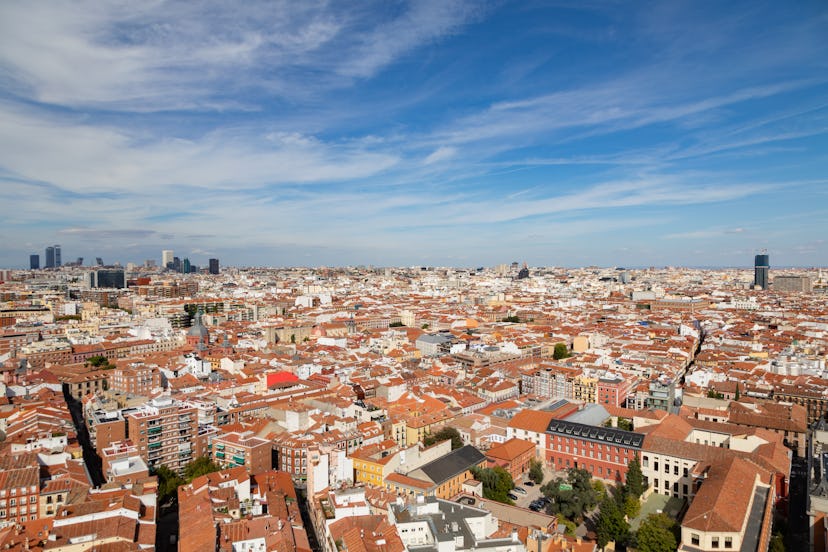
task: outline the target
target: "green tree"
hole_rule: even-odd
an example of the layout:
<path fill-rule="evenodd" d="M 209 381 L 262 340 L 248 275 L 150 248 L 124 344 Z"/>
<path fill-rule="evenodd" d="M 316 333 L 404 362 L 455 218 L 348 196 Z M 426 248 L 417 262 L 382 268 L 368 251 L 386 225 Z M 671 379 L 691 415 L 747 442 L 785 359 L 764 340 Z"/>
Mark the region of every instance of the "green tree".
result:
<path fill-rule="evenodd" d="M 722 399 L 724 398 L 724 394 L 715 391 L 715 389 L 710 389 L 707 394 L 707 397 L 710 398 L 718 399 Z"/>
<path fill-rule="evenodd" d="M 626 418 L 618 418 L 617 428 L 627 431 L 633 431 L 633 421 Z"/>
<path fill-rule="evenodd" d="M 642 496 L 646 489 L 639 459 L 637 453 L 634 458 L 628 464 L 624 490 L 625 488 L 625 494 L 632 496 L 637 500 Z"/>
<path fill-rule="evenodd" d="M 530 460 L 529 479 L 537 484 L 541 484 L 544 478 L 543 465 L 541 461 L 534 458 Z"/>
<path fill-rule="evenodd" d="M 565 528 L 565 533 L 569 536 L 574 537 L 576 533 L 577 525 L 573 522 L 568 519 L 561 514 L 559 514 L 555 517 L 557 517 L 559 525 L 563 525 Z"/>
<path fill-rule="evenodd" d="M 91 366 L 96 367 L 100 367 L 108 363 L 108 359 L 102 355 L 94 355 L 96 356 L 89 357 L 87 361 Z"/>
<path fill-rule="evenodd" d="M 513 316 L 509 316 L 502 318 L 502 322 L 516 323 L 520 323 L 520 318 L 517 316 L 511 315 Z"/>
<path fill-rule="evenodd" d="M 483 484 L 483 496 L 488 499 L 507 504 L 513 504 L 513 501 L 506 496 L 510 490 L 514 488 L 514 483 L 510 474 L 502 467 L 497 466 L 493 468 L 472 468 L 472 473 L 475 479 L 479 481 Z"/>
<path fill-rule="evenodd" d="M 623 507 L 624 509 L 624 513 L 628 519 L 632 519 L 638 516 L 640 512 L 641 508 L 641 504 L 639 499 L 631 495 L 627 495 L 625 498 Z"/>
<path fill-rule="evenodd" d="M 739 388 L 739 384 L 737 381 L 734 398 L 735 401 L 739 401 L 741 396 L 740 387 Z"/>
<path fill-rule="evenodd" d="M 424 437 L 423 442 L 424 446 L 431 446 L 439 442 L 446 440 L 451 440 L 451 449 L 455 450 L 460 448 L 464 445 L 462 437 L 457 429 L 452 427 L 447 426 L 433 434 L 429 434 Z"/>
<path fill-rule="evenodd" d="M 541 488 L 542 493 L 550 499 L 551 503 L 547 508 L 551 514 L 562 514 L 568 519 L 575 521 L 580 521 L 586 511 L 592 509 L 597 503 L 597 493 L 591 484 L 591 475 L 587 470 L 571 468 L 568 472 L 566 481 L 559 477 L 549 482 Z"/>
<path fill-rule="evenodd" d="M 622 542 L 626 539 L 629 532 L 629 527 L 624 518 L 624 514 L 616 502 L 612 497 L 607 497 L 601 503 L 599 507 L 599 512 L 596 521 L 597 542 L 599 547 L 603 548 L 610 542 Z"/>
<path fill-rule="evenodd" d="M 184 471 L 185 478 L 188 483 L 200 476 L 222 470 L 221 467 L 210 460 L 209 456 L 203 456 L 198 458 L 197 458 L 185 466 Z"/>
<path fill-rule="evenodd" d="M 637 533 L 637 549 L 641 552 L 674 552 L 677 548 L 677 526 L 674 520 L 665 514 L 661 513 L 659 514 L 650 514 L 641 524 Z"/>
<path fill-rule="evenodd" d="M 769 545 L 768 552 L 787 552 L 784 544 L 783 536 L 779 534 L 774 534 L 771 538 Z"/>
<path fill-rule="evenodd" d="M 606 486 L 602 480 L 598 479 L 592 479 L 592 485 L 597 494 L 596 495 L 599 503 L 609 496 Z"/>
<path fill-rule="evenodd" d="M 570 356 L 568 349 L 565 343 L 558 343 L 554 345 L 553 358 L 556 360 L 567 358 Z"/>
<path fill-rule="evenodd" d="M 389 324 L 389 327 L 402 327 L 405 325 L 400 321 L 396 321 Z"/>
<path fill-rule="evenodd" d="M 177 488 L 186 482 L 176 473 L 171 470 L 166 466 L 162 465 L 155 470 L 155 474 L 158 479 L 158 487 L 159 503 L 163 504 L 171 500 L 177 500 Z"/>

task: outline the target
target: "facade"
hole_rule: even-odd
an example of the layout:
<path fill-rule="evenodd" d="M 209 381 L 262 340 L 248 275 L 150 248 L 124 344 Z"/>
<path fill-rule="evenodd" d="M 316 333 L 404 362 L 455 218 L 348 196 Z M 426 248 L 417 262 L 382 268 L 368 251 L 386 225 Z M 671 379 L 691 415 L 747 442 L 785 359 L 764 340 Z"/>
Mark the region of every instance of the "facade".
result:
<path fill-rule="evenodd" d="M 813 290 L 813 286 L 811 278 L 807 276 L 776 276 L 773 280 L 773 288 L 775 291 L 794 292 L 810 292 Z"/>
<path fill-rule="evenodd" d="M 219 259 L 214 258 L 210 258 L 212 259 L 209 259 L 209 273 L 215 275 L 219 274 Z"/>
<path fill-rule="evenodd" d="M 124 270 L 118 269 L 101 269 L 89 272 L 89 279 L 88 283 L 90 288 L 111 288 L 122 289 L 126 287 L 125 273 Z"/>
<path fill-rule="evenodd" d="M 258 473 L 272 470 L 272 447 L 270 441 L 244 433 L 232 432 L 213 436 L 209 447 L 211 460 L 224 469 L 242 466 L 250 473 Z"/>
<path fill-rule="evenodd" d="M 150 366 L 140 363 L 133 363 L 127 366 L 120 366 L 112 370 L 109 380 L 109 389 L 111 390 L 133 395 L 137 395 L 150 396 L 154 390 L 160 390 L 162 385 L 160 370 L 154 366 Z"/>
<path fill-rule="evenodd" d="M 536 447 L 534 442 L 529 441 L 516 438 L 512 438 L 505 442 L 491 447 L 486 453 L 487 460 L 490 467 L 498 466 L 503 468 L 510 473 L 513 481 L 518 482 L 529 470 L 530 466 L 530 462 L 535 456 Z"/>
<path fill-rule="evenodd" d="M 174 250 L 162 250 L 162 268 L 170 268 L 170 266 L 174 260 Z"/>
<path fill-rule="evenodd" d="M 572 468 L 582 468 L 590 472 L 593 477 L 616 481 L 625 481 L 628 463 L 640 452 L 644 438 L 642 434 L 611 428 L 598 427 L 561 420 L 552 420 L 547 429 L 547 441 L 546 460 L 549 465 L 558 470 L 562 471 Z"/>
<path fill-rule="evenodd" d="M 607 374 L 598 379 L 597 385 L 597 403 L 603 405 L 610 405 L 620 407 L 626 404 L 626 399 L 635 387 L 635 379 L 631 376 L 623 377 L 625 376 L 614 374 Z"/>
<path fill-rule="evenodd" d="M 195 459 L 198 455 L 193 445 L 198 434 L 197 409 L 193 407 L 179 404 L 171 399 L 153 399 L 136 411 L 130 412 L 125 415 L 128 439 L 136 446 L 140 457 L 144 460 L 151 470 L 163 465 L 174 471 L 182 472 L 185 465 Z"/>
<path fill-rule="evenodd" d="M 44 268 L 55 268 L 55 250 L 53 246 L 48 246 L 45 250 L 45 257 Z"/>
<path fill-rule="evenodd" d="M 40 256 L 37 254 L 31 254 L 30 257 L 30 269 L 35 270 L 40 268 Z"/>
<path fill-rule="evenodd" d="M 0 472 L 0 527 L 5 527 L 16 523 L 23 524 L 38 519 L 40 485 L 39 484 L 39 466 L 30 466 L 13 469 L 5 469 Z"/>
<path fill-rule="evenodd" d="M 767 290 L 769 282 L 768 276 L 769 274 L 769 255 L 765 254 L 760 254 L 755 256 L 754 275 L 754 287 L 758 287 L 763 290 Z"/>
<path fill-rule="evenodd" d="M 470 445 L 466 445 L 405 474 L 393 473 L 386 477 L 386 488 L 400 495 L 408 495 L 420 497 L 434 497 L 448 499 L 460 493 L 465 482 L 473 478 L 471 471 L 473 467 L 485 467 L 486 457 L 477 449 Z"/>

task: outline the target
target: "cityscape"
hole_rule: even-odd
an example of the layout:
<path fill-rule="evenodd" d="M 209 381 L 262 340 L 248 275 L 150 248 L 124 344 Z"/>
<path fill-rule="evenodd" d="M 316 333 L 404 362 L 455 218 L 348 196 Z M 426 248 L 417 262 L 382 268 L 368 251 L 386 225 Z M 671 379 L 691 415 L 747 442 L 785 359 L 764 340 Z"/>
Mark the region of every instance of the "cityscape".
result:
<path fill-rule="evenodd" d="M 826 2 L 492 2 L 472 0 L 361 0 L 357 2 L 64 2 L 9 0 L 0 3 L 0 510 L 0 551 L 29 552 L 828 552 L 828 22 Z"/>

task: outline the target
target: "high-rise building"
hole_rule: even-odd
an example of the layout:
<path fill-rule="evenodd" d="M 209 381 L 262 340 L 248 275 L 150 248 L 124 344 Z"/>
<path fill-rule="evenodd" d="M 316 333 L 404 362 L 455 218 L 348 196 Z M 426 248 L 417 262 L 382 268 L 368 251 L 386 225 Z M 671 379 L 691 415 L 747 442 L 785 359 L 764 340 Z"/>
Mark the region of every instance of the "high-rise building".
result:
<path fill-rule="evenodd" d="M 173 262 L 174 256 L 174 250 L 162 250 L 162 268 L 171 268 L 169 265 Z"/>
<path fill-rule="evenodd" d="M 45 261 L 44 268 L 55 268 L 55 252 L 54 247 L 48 246 L 45 250 Z"/>
<path fill-rule="evenodd" d="M 213 259 L 209 259 L 209 273 L 212 274 L 219 274 L 219 259 L 211 258 Z"/>
<path fill-rule="evenodd" d="M 99 267 L 104 265 L 103 261 L 101 257 L 96 257 L 96 266 L 100 266 Z"/>
<path fill-rule="evenodd" d="M 810 292 L 813 290 L 813 286 L 810 276 L 801 276 L 783 275 L 781 276 L 776 276 L 773 280 L 773 288 L 775 291 L 798 292 Z"/>
<path fill-rule="evenodd" d="M 30 257 L 30 269 L 34 270 L 40 268 L 40 258 L 38 254 L 31 254 Z"/>
<path fill-rule="evenodd" d="M 59 267 L 62 266 L 61 255 L 61 246 L 56 244 L 55 246 L 54 244 L 54 253 L 55 267 Z"/>
<path fill-rule="evenodd" d="M 760 254 L 755 256 L 755 265 L 754 286 L 759 287 L 763 290 L 767 290 L 769 281 L 768 277 L 769 271 L 769 255 L 765 254 Z"/>
<path fill-rule="evenodd" d="M 185 257 L 182 264 L 183 268 L 183 273 L 188 274 L 191 272 L 191 264 L 189 259 Z"/>
<path fill-rule="evenodd" d="M 123 289 L 125 286 L 125 273 L 123 269 L 101 269 L 89 272 L 89 286 L 92 288 L 112 288 Z"/>
<path fill-rule="evenodd" d="M 173 257 L 172 268 L 174 271 L 179 273 L 182 272 L 182 262 L 180 258 L 176 256 L 177 257 Z"/>

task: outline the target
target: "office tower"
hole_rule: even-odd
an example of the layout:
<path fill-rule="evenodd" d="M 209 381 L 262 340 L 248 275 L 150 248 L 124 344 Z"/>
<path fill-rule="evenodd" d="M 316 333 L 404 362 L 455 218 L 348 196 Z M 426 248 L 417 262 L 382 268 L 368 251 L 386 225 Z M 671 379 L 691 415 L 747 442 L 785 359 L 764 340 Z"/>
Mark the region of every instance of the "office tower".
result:
<path fill-rule="evenodd" d="M 45 250 L 45 261 L 44 268 L 55 268 L 55 252 L 54 247 L 48 246 Z"/>
<path fill-rule="evenodd" d="M 169 265 L 173 262 L 174 258 L 174 250 L 162 250 L 162 268 L 171 268 Z"/>
<path fill-rule="evenodd" d="M 125 272 L 121 269 L 101 269 L 89 272 L 89 286 L 92 288 L 110 288 L 123 289 L 125 286 Z"/>
<path fill-rule="evenodd" d="M 35 269 L 39 269 L 40 267 L 40 258 L 38 254 L 31 254 L 30 257 L 30 269 L 34 270 Z"/>
<path fill-rule="evenodd" d="M 99 266 L 103 266 L 103 261 L 101 257 L 96 257 L 96 265 Z"/>
<path fill-rule="evenodd" d="M 212 274 L 219 274 L 219 260 L 214 258 L 213 259 L 209 259 L 209 273 Z"/>
<path fill-rule="evenodd" d="M 174 271 L 179 273 L 182 272 L 182 263 L 180 258 L 178 257 L 173 257 L 172 266 L 172 268 Z"/>
<path fill-rule="evenodd" d="M 83 266 L 83 262 L 84 258 L 82 257 L 78 257 L 76 261 L 76 266 Z"/>
<path fill-rule="evenodd" d="M 754 287 L 758 286 L 765 291 L 768 287 L 769 259 L 769 255 L 765 254 L 760 254 L 755 256 L 755 266 Z"/>
<path fill-rule="evenodd" d="M 61 259 L 61 246 L 56 244 L 55 246 L 54 244 L 54 266 L 59 268 L 62 264 Z"/>
<path fill-rule="evenodd" d="M 184 258 L 183 263 L 183 273 L 188 274 L 191 272 L 191 264 L 189 259 L 188 258 Z"/>

